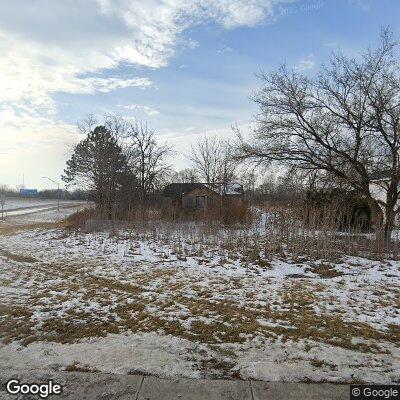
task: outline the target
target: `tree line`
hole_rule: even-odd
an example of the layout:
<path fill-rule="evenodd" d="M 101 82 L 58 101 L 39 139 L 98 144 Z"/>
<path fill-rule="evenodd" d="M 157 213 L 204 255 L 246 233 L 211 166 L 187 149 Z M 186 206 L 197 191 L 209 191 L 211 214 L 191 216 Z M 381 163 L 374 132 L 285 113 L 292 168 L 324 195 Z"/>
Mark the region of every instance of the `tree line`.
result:
<path fill-rule="evenodd" d="M 169 144 L 160 142 L 155 132 L 145 123 L 137 120 L 131 122 L 121 116 L 106 114 L 101 124 L 91 115 L 77 125 L 84 138 L 74 148 L 62 178 L 68 187 L 72 186 L 82 188 L 91 194 L 92 199 L 103 214 L 110 218 L 117 214 L 123 215 L 129 210 L 145 207 L 154 195 L 160 192 L 166 184 L 174 182 L 202 182 L 212 185 L 228 183 L 236 179 L 238 162 L 233 155 L 228 142 L 216 137 L 204 137 L 191 147 L 191 153 L 187 157 L 191 162 L 193 167 L 178 171 L 174 171 L 168 161 L 175 151 Z"/>
<path fill-rule="evenodd" d="M 400 212 L 398 204 L 400 172 L 399 166 L 400 88 L 399 63 L 396 56 L 398 44 L 388 30 L 382 30 L 379 46 L 355 57 L 337 53 L 332 54 L 329 64 L 322 66 L 317 74 L 309 76 L 283 66 L 273 72 L 260 72 L 261 89 L 251 97 L 258 107 L 253 135 L 246 139 L 236 127 L 237 139 L 230 143 L 216 137 L 205 137 L 192 146 L 189 158 L 193 167 L 175 173 L 167 162 L 174 150 L 167 144 L 159 141 L 154 131 L 142 122 L 131 123 L 120 117 L 107 115 L 101 124 L 90 117 L 78 126 L 86 136 L 76 147 L 67 165 L 63 179 L 67 185 L 76 184 L 92 192 L 97 205 L 110 216 L 117 210 L 145 204 L 149 196 L 169 181 L 181 182 L 200 181 L 212 184 L 228 182 L 240 177 L 249 191 L 263 184 L 265 190 L 265 175 L 258 179 L 250 166 L 285 170 L 289 175 L 299 177 L 302 186 L 324 187 L 329 186 L 351 191 L 366 200 L 371 210 L 374 226 L 388 239 L 393 229 L 396 215 Z M 375 189 L 379 187 L 384 195 L 376 196 Z"/>

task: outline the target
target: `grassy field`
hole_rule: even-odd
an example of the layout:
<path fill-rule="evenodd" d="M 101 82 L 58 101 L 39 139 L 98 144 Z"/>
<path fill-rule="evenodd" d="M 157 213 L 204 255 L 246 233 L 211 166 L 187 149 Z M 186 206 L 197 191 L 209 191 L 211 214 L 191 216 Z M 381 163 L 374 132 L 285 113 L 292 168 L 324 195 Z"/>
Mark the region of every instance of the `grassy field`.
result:
<path fill-rule="evenodd" d="M 0 350 L 2 367 L 33 368 L 41 363 L 49 368 L 152 374 L 161 376 L 218 377 L 248 379 L 302 381 L 345 381 L 394 382 L 399 380 L 400 304 L 400 263 L 392 259 L 373 259 L 344 255 L 334 260 L 318 259 L 299 255 L 266 253 L 265 233 L 255 228 L 210 230 L 191 224 L 160 223 L 155 226 L 126 228 L 86 233 L 68 229 L 58 222 L 42 224 L 19 221 L 19 229 L 3 229 L 0 235 L 0 276 L 2 343 Z M 113 354 L 119 354 L 118 364 L 109 361 Z"/>

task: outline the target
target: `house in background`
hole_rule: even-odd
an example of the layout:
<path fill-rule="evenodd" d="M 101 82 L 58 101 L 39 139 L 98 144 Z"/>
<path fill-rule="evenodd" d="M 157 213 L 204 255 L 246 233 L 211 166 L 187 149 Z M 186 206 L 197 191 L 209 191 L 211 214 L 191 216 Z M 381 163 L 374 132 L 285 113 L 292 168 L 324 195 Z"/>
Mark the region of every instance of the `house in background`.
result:
<path fill-rule="evenodd" d="M 184 209 L 198 209 L 207 208 L 222 198 L 233 201 L 243 201 L 243 186 L 235 182 L 231 183 L 225 184 L 218 183 L 213 185 L 205 183 L 173 183 L 166 186 L 164 190 L 164 197 L 170 201 L 173 206 Z"/>

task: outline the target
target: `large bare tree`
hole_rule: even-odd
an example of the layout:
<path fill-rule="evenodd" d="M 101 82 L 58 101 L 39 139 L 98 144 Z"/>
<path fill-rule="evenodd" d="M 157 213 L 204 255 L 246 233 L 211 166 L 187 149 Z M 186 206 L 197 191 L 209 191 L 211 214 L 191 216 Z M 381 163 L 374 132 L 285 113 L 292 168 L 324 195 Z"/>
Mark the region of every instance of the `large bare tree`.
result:
<path fill-rule="evenodd" d="M 232 181 L 235 177 L 237 165 L 237 162 L 233 156 L 229 143 L 215 136 L 211 137 L 206 136 L 196 142 L 196 144 L 191 146 L 191 152 L 188 157 L 192 163 L 194 169 L 204 182 L 213 186 L 219 183 L 226 184 Z"/>
<path fill-rule="evenodd" d="M 379 231 L 382 226 L 385 238 L 390 238 L 396 214 L 400 211 L 397 202 L 399 195 L 398 187 L 400 175 L 399 167 L 400 87 L 399 64 L 395 57 L 396 43 L 388 31 L 382 31 L 380 45 L 375 49 L 369 49 L 363 54 L 357 57 L 349 57 L 340 53 L 333 54 L 328 65 L 322 67 L 319 73 L 314 79 L 283 67 L 272 73 L 261 73 L 262 89 L 253 97 L 258 106 L 257 126 L 252 141 L 241 141 L 241 158 L 280 164 L 305 170 L 315 170 L 339 180 L 357 192 L 368 201 L 372 210 L 374 222 Z M 380 183 L 384 191 L 384 197 L 377 196 L 370 187 L 377 173 L 386 176 Z"/>
<path fill-rule="evenodd" d="M 164 180 L 165 176 L 169 170 L 170 166 L 165 161 L 173 152 L 172 148 L 166 143 L 159 143 L 156 137 L 155 131 L 148 128 L 146 123 L 136 121 L 124 129 L 124 137 L 126 141 L 129 165 L 133 173 L 137 178 L 139 184 L 141 201 L 143 202 L 152 191 L 159 186 L 159 182 Z"/>

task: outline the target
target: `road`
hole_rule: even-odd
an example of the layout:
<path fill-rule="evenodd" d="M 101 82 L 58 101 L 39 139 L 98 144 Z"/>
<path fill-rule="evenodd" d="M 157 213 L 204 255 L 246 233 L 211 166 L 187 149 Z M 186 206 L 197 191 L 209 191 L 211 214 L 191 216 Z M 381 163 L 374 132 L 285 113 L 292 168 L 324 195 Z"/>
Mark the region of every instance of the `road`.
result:
<path fill-rule="evenodd" d="M 37 213 L 45 212 L 55 210 L 58 208 L 57 204 L 53 202 L 54 203 L 43 204 L 37 205 L 33 205 L 22 207 L 11 208 L 5 209 L 2 213 L 0 209 L 0 217 L 1 215 L 5 218 L 10 217 L 20 216 Z M 80 206 L 84 206 L 88 203 L 84 202 L 74 202 L 68 201 L 70 202 L 60 202 L 60 209 L 71 208 Z"/>

